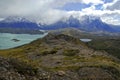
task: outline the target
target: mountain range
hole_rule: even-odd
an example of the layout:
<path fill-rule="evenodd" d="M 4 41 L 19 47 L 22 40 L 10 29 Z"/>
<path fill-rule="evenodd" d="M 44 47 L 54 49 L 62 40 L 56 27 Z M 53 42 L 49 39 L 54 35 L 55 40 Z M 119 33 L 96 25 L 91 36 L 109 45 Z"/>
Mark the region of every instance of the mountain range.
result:
<path fill-rule="evenodd" d="M 43 34 L 43 32 L 38 30 L 40 29 L 39 28 L 37 24 L 28 20 L 24 18 L 18 17 L 8 17 L 4 19 L 5 20 L 0 21 L 0 32 L 3 33 L 9 33 L 22 34 Z"/>
<path fill-rule="evenodd" d="M 0 28 L 14 28 L 27 29 L 32 29 L 30 30 L 35 29 L 39 29 L 39 28 L 36 23 L 30 21 L 24 18 L 18 17 L 8 17 L 4 19 L 5 20 L 0 21 Z"/>
<path fill-rule="evenodd" d="M 87 16 L 83 16 L 78 19 L 73 17 L 74 16 L 71 16 L 68 18 L 64 20 L 62 19 L 52 24 L 43 24 L 35 22 L 30 21 L 24 18 L 18 17 L 10 17 L 3 19 L 5 20 L 0 21 L 0 30 L 1 28 L 4 29 L 8 29 L 6 28 L 10 29 L 9 28 L 29 30 L 41 30 L 39 29 L 44 30 L 54 30 L 66 28 L 76 28 L 76 29 L 88 32 L 108 32 L 112 33 L 116 32 L 120 32 L 119 29 L 120 27 L 115 28 L 114 25 L 111 25 L 104 22 L 98 17 L 93 16 L 89 16 L 85 15 Z"/>
<path fill-rule="evenodd" d="M 67 20 L 63 21 L 61 20 L 53 24 L 49 25 L 40 25 L 45 27 L 40 28 L 42 29 L 51 30 L 55 29 L 68 28 L 70 27 L 79 29 L 80 30 L 90 32 L 116 32 L 116 30 L 114 29 L 109 25 L 103 22 L 102 21 L 100 18 L 92 16 L 93 17 L 89 16 L 82 16 L 80 20 L 77 19 L 72 16 L 70 16 Z"/>

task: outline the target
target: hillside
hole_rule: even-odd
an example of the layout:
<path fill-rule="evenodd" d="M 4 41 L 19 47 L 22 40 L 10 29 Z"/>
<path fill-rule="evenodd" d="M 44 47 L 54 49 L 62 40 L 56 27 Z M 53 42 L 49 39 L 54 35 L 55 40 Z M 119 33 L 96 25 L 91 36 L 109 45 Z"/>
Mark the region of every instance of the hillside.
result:
<path fill-rule="evenodd" d="M 12 49 L 4 50 L 0 50 L 0 79 L 3 80 L 119 80 L 120 78 L 120 60 L 108 54 L 107 52 L 103 51 L 99 51 L 89 48 L 86 44 L 82 43 L 79 39 L 69 36 L 62 34 L 57 35 L 49 34 L 48 35 L 41 39 L 39 39 L 28 44 Z"/>
<path fill-rule="evenodd" d="M 63 34 L 71 36 L 78 38 L 84 38 L 97 39 L 101 39 L 102 37 L 102 39 L 106 38 L 109 39 L 116 38 L 120 38 L 120 34 L 118 33 L 102 32 L 88 32 L 84 31 L 74 28 L 71 27 L 69 28 L 60 29 L 56 30 L 52 30 L 48 31 L 49 33 L 56 34 Z"/>
<path fill-rule="evenodd" d="M 96 50 L 104 50 L 110 54 L 120 59 L 120 44 L 119 46 L 120 42 L 120 38 L 116 39 L 97 39 L 92 41 L 88 43 L 88 46 Z"/>

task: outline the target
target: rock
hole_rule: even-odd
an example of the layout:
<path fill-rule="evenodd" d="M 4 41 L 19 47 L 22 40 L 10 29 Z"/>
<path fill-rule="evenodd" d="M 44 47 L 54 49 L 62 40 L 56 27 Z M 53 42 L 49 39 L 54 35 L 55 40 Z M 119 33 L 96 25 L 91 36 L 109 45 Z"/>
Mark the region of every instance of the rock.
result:
<path fill-rule="evenodd" d="M 17 42 L 21 41 L 17 39 L 12 39 L 12 41 Z"/>
<path fill-rule="evenodd" d="M 63 71 L 59 71 L 58 70 L 57 75 L 62 76 L 64 76 L 66 73 Z"/>

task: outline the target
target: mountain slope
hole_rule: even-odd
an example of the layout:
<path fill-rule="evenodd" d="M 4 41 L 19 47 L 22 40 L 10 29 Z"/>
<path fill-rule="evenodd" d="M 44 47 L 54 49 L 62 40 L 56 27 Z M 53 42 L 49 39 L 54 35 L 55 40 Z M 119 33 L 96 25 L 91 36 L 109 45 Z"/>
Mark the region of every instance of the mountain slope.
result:
<path fill-rule="evenodd" d="M 120 42 L 120 38 L 116 39 L 97 39 L 92 41 L 88 43 L 89 47 L 91 47 L 97 50 L 104 50 L 108 52 L 109 54 L 113 55 L 118 58 L 120 59 L 120 44 L 119 46 Z"/>
<path fill-rule="evenodd" d="M 51 30 L 47 32 L 54 34 L 63 34 L 72 36 L 80 39 L 85 38 L 92 39 L 96 39 L 96 38 L 98 39 L 101 38 L 99 39 L 104 38 L 109 38 L 107 39 L 115 38 L 119 38 L 119 33 L 103 32 L 88 32 L 84 31 L 74 28 L 65 28 L 63 29 Z"/>
<path fill-rule="evenodd" d="M 51 24 L 41 24 L 40 22 L 38 26 L 38 23 L 30 21 L 24 18 L 18 17 L 9 17 L 1 21 L 0 22 L 0 30 L 1 28 L 0 33 L 2 31 L 5 32 L 5 29 L 10 31 L 10 30 L 14 28 L 14 29 L 29 30 L 29 31 L 32 30 L 40 30 L 38 29 L 47 30 L 53 30 L 67 28 L 72 28 L 70 27 L 75 28 L 83 31 L 90 32 L 102 32 L 100 33 L 113 32 L 111 33 L 116 32 L 120 32 L 115 29 L 111 27 L 113 25 L 109 25 L 103 22 L 102 21 L 100 18 L 94 16 L 90 16 L 84 15 L 86 16 L 83 16 L 79 18 L 75 18 L 72 16 L 71 16 L 68 18 L 59 20 L 58 22 Z"/>
<path fill-rule="evenodd" d="M 1 21 L 0 22 L 0 32 L 3 33 L 15 33 L 19 34 L 17 33 L 22 34 L 20 33 L 25 34 L 27 33 L 32 34 L 43 34 L 43 32 L 39 31 L 39 27 L 38 26 L 35 22 L 32 22 L 24 18 L 18 17 L 9 17 Z"/>
<path fill-rule="evenodd" d="M 36 23 L 30 21 L 24 18 L 20 17 L 8 17 L 4 19 L 5 20 L 0 21 L 0 28 L 15 28 L 28 29 L 32 29 L 30 30 L 35 29 L 39 29 Z"/>
<path fill-rule="evenodd" d="M 13 73 L 20 75 L 20 78 L 17 79 L 20 80 L 21 77 L 24 80 L 32 80 L 36 79 L 45 80 L 64 80 L 62 79 L 69 80 L 93 80 L 107 80 L 105 79 L 112 80 L 119 80 L 120 78 L 120 64 L 119 60 L 112 56 L 108 55 L 109 54 L 103 51 L 97 51 L 88 47 L 78 39 L 73 37 L 61 34 L 57 35 L 49 34 L 48 35 L 43 38 L 44 39 L 39 39 L 23 46 L 12 49 L 5 50 L 1 50 L 0 52 L 0 56 L 5 57 L 3 58 L 1 59 L 0 64 L 6 65 L 10 65 L 12 66 L 7 68 L 4 66 L 0 65 L 0 67 L 3 67 L 0 73 L 1 75 L 4 71 L 4 69 L 3 68 L 5 68 L 7 72 L 13 71 Z M 6 79 L 8 75 L 12 80 L 15 76 L 14 75 L 10 75 L 6 73 L 4 73 L 3 76 L 0 76 L 0 79 L 4 79 L 8 80 L 10 79 Z M 4 58 L 8 58 L 8 60 L 4 59 Z M 13 59 L 11 63 L 11 61 L 8 61 L 12 59 Z M 3 62 L 6 61 L 6 63 Z M 28 67 L 29 65 L 30 67 L 30 68 Z M 6 78 L 5 76 L 6 74 Z"/>
<path fill-rule="evenodd" d="M 67 28 L 71 27 L 79 29 L 83 31 L 90 32 L 116 32 L 116 30 L 115 30 L 111 27 L 109 27 L 111 26 L 101 21 L 101 19 L 93 16 L 82 16 L 79 21 L 78 19 L 73 17 L 74 16 L 70 16 L 65 22 L 65 20 L 63 21 L 61 20 L 53 24 L 49 25 L 40 25 L 42 26 L 41 29 L 50 30 L 59 29 L 63 28 Z"/>

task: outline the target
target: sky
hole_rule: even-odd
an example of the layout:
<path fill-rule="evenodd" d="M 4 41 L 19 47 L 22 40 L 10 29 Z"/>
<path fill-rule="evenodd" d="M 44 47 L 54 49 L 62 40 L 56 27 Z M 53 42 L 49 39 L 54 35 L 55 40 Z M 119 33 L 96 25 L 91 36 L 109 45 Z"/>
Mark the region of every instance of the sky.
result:
<path fill-rule="evenodd" d="M 84 15 L 96 16 L 101 18 L 102 20 L 103 21 L 107 23 L 116 25 L 120 25 L 120 0 L 0 0 L 0 20 L 1 20 L 7 17 L 12 16 L 17 16 L 27 18 L 27 19 L 35 21 L 46 24 L 51 24 L 56 22 L 64 18 L 67 18 L 72 15 L 73 16 L 77 18 L 79 18 Z"/>

